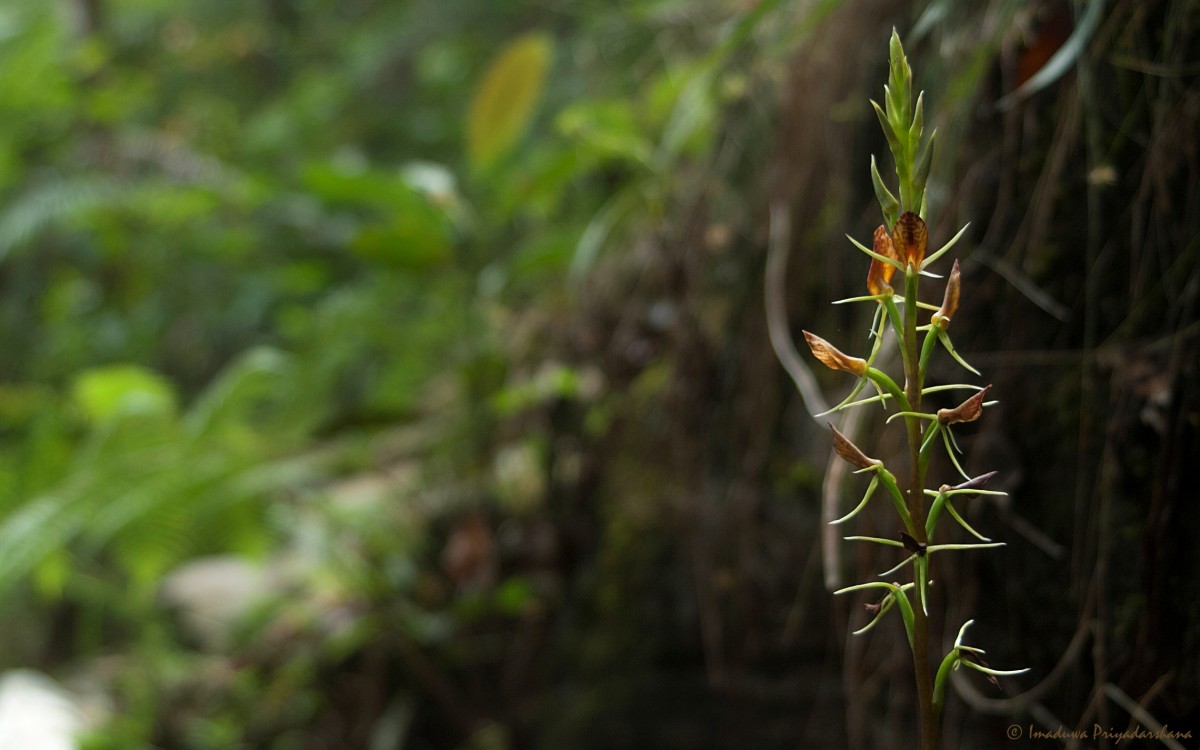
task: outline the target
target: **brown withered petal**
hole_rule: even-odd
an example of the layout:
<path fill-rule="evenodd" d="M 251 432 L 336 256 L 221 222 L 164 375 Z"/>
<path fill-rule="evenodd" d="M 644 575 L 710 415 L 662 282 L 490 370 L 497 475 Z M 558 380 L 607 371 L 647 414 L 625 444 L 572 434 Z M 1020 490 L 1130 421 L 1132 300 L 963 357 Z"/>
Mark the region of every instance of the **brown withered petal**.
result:
<path fill-rule="evenodd" d="M 928 240 L 928 231 L 925 222 L 916 214 L 912 212 L 906 212 L 900 216 L 892 230 L 892 240 L 899 259 L 906 264 L 919 268 L 924 258 Z"/>
<path fill-rule="evenodd" d="M 867 287 L 870 294 L 875 295 L 885 294 L 891 292 L 892 288 L 889 283 L 896 269 L 894 265 L 872 258 L 867 279 Z M 873 251 L 880 255 L 897 260 L 899 259 L 892 241 L 885 226 L 881 225 L 874 231 Z"/>
<path fill-rule="evenodd" d="M 970 422 L 977 420 L 982 414 L 984 400 L 992 385 L 988 385 L 958 406 L 952 409 L 940 409 L 937 413 L 938 421 L 942 426 Z"/>
<path fill-rule="evenodd" d="M 848 372 L 860 377 L 866 374 L 867 363 L 863 359 L 846 355 L 828 342 L 816 335 L 802 331 L 810 349 L 815 357 L 829 368 L 835 370 Z"/>
<path fill-rule="evenodd" d="M 827 423 L 833 432 L 834 440 L 834 448 L 838 455 L 852 465 L 861 469 L 882 465 L 881 461 L 868 457 L 856 446 L 830 423 Z"/>
<path fill-rule="evenodd" d="M 939 310 L 931 317 L 936 324 L 943 320 L 942 327 L 947 326 L 957 310 L 960 294 L 961 275 L 958 260 L 955 261 L 947 281 L 943 304 Z"/>

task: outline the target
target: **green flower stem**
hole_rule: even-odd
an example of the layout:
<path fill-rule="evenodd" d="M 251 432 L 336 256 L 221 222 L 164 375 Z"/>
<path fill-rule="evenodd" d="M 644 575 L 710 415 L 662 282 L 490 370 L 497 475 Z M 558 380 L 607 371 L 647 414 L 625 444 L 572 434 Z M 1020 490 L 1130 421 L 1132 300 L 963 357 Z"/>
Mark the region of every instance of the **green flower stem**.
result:
<path fill-rule="evenodd" d="M 894 298 L 887 297 L 881 300 L 885 308 L 889 320 L 897 337 L 902 352 L 905 350 L 903 345 L 905 329 L 898 309 Z"/>
<path fill-rule="evenodd" d="M 945 493 L 938 492 L 930 507 L 925 527 L 927 539 L 932 539 L 933 531 L 946 503 L 946 497 Z"/>
<path fill-rule="evenodd" d="M 919 372 L 921 380 L 920 386 L 923 388 L 923 383 L 933 351 L 935 350 L 939 337 L 935 326 L 931 326 L 927 332 L 922 346 L 919 363 Z"/>
<path fill-rule="evenodd" d="M 873 367 L 868 367 L 865 376 L 885 391 L 895 399 L 903 411 L 912 411 L 909 400 L 905 393 L 892 378 L 885 373 Z"/>
<path fill-rule="evenodd" d="M 883 485 L 887 490 L 889 495 L 909 534 L 916 538 L 914 520 L 904 499 L 903 494 L 899 488 L 894 475 L 885 469 L 880 467 L 877 475 Z"/>
<path fill-rule="evenodd" d="M 936 675 L 933 693 L 933 706 L 936 720 L 940 721 L 941 713 L 944 707 L 946 685 L 951 671 L 956 668 L 961 659 L 957 647 L 952 649 L 943 659 Z"/>

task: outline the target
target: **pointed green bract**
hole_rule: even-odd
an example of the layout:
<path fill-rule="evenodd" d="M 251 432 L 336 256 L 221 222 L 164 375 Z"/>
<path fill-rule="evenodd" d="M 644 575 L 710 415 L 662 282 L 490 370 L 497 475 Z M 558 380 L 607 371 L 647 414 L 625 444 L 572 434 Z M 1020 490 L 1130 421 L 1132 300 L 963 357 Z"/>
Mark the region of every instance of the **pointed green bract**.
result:
<path fill-rule="evenodd" d="M 881 206 L 886 226 L 890 227 L 894 225 L 899 215 L 899 201 L 885 185 L 877 167 L 875 158 L 872 154 L 871 161 L 871 171 L 872 183 L 878 200 Z"/>
<path fill-rule="evenodd" d="M 884 110 L 876 103 L 876 102 L 872 101 L 870 103 L 876 114 L 889 145 L 890 148 L 894 154 L 902 150 L 902 145 L 897 133 Z"/>

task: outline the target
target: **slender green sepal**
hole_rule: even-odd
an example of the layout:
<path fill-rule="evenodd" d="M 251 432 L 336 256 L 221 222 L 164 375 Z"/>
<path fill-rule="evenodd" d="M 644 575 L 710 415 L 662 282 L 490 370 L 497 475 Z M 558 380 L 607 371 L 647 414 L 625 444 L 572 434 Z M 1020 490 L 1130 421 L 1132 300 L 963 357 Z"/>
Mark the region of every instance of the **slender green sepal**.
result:
<path fill-rule="evenodd" d="M 876 475 L 871 481 L 861 502 L 848 514 L 834 521 L 830 522 L 830 525 L 838 525 L 855 517 L 868 503 L 878 485 L 878 476 Z"/>
<path fill-rule="evenodd" d="M 987 542 L 992 541 L 973 529 L 959 514 L 951 503 L 947 501 L 945 504 L 945 508 L 956 521 L 966 530 L 971 534 L 982 541 Z"/>
<path fill-rule="evenodd" d="M 886 317 L 883 304 L 879 304 L 876 308 L 872 322 L 871 331 L 871 336 L 873 339 L 873 343 L 871 351 L 866 361 L 869 367 L 875 360 L 882 348 L 886 323 Z"/>
<path fill-rule="evenodd" d="M 905 501 L 903 495 L 898 486 L 893 475 L 885 469 L 881 468 L 878 474 L 881 482 L 887 491 L 898 514 L 904 523 L 906 529 L 911 535 L 915 531 L 912 518 Z"/>
<path fill-rule="evenodd" d="M 814 415 L 818 418 L 825 416 L 854 405 L 849 402 L 861 392 L 868 382 L 867 378 L 862 378 L 856 384 L 848 396 L 840 403 L 824 412 Z"/>
<path fill-rule="evenodd" d="M 980 372 L 964 360 L 956 351 L 947 333 L 939 327 L 938 332 L 938 337 L 941 342 L 948 352 L 959 364 L 972 373 L 979 376 Z"/>
<path fill-rule="evenodd" d="M 914 564 L 916 574 L 918 598 L 924 614 L 928 615 L 927 600 L 928 562 L 928 554 L 924 555 L 917 555 L 915 559 Z"/>
<path fill-rule="evenodd" d="M 969 390 L 978 391 L 983 390 L 983 387 L 971 384 L 944 384 L 946 385 L 933 386 L 922 389 L 922 396 L 934 393 L 955 390 Z"/>
<path fill-rule="evenodd" d="M 860 243 L 850 235 L 848 233 L 846 236 L 854 246 L 868 255 L 873 258 L 889 264 L 902 271 L 904 270 L 904 266 L 900 261 L 877 253 Z"/>
<path fill-rule="evenodd" d="M 981 665 L 967 659 L 963 659 L 961 663 L 966 666 L 980 672 L 993 676 L 1013 676 L 1029 672 L 1031 668 L 1026 668 L 1015 670 L 999 670 Z"/>
<path fill-rule="evenodd" d="M 1007 492 L 995 490 L 977 489 L 967 488 L 969 489 L 954 489 L 950 490 L 945 493 L 948 496 L 952 496 L 961 494 L 970 495 L 1008 496 Z"/>
<path fill-rule="evenodd" d="M 893 592 L 902 588 L 894 583 L 882 581 L 871 581 L 841 588 L 833 592 L 833 595 L 840 595 L 873 588 L 885 588 Z M 911 588 L 913 584 L 905 584 L 903 588 Z"/>
<path fill-rule="evenodd" d="M 971 478 L 965 471 L 957 459 L 956 453 L 960 452 L 953 437 L 953 433 L 948 428 L 941 431 L 943 436 L 947 454 L 950 458 L 952 463 L 961 476 L 968 480 Z"/>
<path fill-rule="evenodd" d="M 906 558 L 891 568 L 878 574 L 878 577 L 886 577 L 899 570 L 916 558 L 915 554 Z"/>
<path fill-rule="evenodd" d="M 910 417 L 931 420 L 936 420 L 937 418 L 936 414 L 919 412 L 902 411 L 894 413 L 888 417 L 884 424 L 890 423 L 898 417 Z"/>
<path fill-rule="evenodd" d="M 927 549 L 928 553 L 943 551 L 983 549 L 1001 547 L 1006 546 L 1006 543 L 1000 542 L 991 542 L 989 543 L 948 544 L 930 545 Z"/>
<path fill-rule="evenodd" d="M 876 302 L 880 301 L 881 297 L 880 295 L 866 295 L 862 296 L 841 299 L 831 302 L 832 305 L 837 305 L 860 302 L 866 302 L 871 301 Z M 935 310 L 940 309 L 935 306 L 931 309 Z"/>
<path fill-rule="evenodd" d="M 900 541 L 875 537 L 854 535 L 856 536 L 847 536 L 843 538 L 848 541 L 866 541 L 889 546 L 901 547 L 905 546 Z"/>
<path fill-rule="evenodd" d="M 843 408 L 848 409 L 863 405 L 875 403 L 883 402 L 886 409 L 886 402 L 888 398 L 891 398 L 891 394 L 884 393 L 879 395 L 873 396 L 850 403 L 846 404 Z"/>
<path fill-rule="evenodd" d="M 970 225 L 969 221 L 941 248 L 931 254 L 927 255 L 921 264 L 923 269 L 927 267 L 938 259 L 952 248 L 961 238 Z"/>

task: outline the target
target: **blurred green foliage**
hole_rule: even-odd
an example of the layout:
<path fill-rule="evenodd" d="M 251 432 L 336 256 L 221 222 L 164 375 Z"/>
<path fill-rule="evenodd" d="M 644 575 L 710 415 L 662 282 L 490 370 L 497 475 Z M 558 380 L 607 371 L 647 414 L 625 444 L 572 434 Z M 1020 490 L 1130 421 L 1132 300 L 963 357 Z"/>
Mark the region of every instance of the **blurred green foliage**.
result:
<path fill-rule="evenodd" d="M 92 746 L 309 746 L 287 732 L 335 711 L 319 682 L 320 665 L 367 651 L 394 631 L 465 666 L 483 657 L 449 640 L 450 633 L 539 611 L 552 590 L 525 574 L 455 594 L 429 578 L 437 559 L 437 518 L 493 495 L 516 514 L 537 514 L 548 488 L 541 474 L 551 448 L 538 430 L 491 458 L 504 424 L 554 402 L 600 398 L 595 374 L 560 362 L 522 375 L 540 357 L 537 338 L 510 338 L 529 304 L 553 314 L 608 245 L 661 221 L 680 164 L 709 151 L 719 100 L 740 96 L 745 76 L 723 70 L 773 2 L 748 11 L 733 3 L 638 2 L 611 9 L 592 4 L 437 3 L 84 0 L 0 2 L 0 380 L 0 609 L 11 638 L 5 664 L 87 665 L 110 653 L 125 665 L 104 680 L 116 716 L 93 739 Z M 251 650 L 281 628 L 292 634 L 273 657 L 258 657 L 206 704 L 188 703 L 211 657 L 189 650 L 160 591 L 163 578 L 190 560 L 223 553 L 269 565 L 289 549 L 310 562 L 293 584 L 311 598 L 273 608 L 242 638 Z M 337 478 L 397 463 L 417 465 L 417 485 L 449 484 L 451 498 L 421 510 L 393 484 L 345 502 Z M 486 743 L 508 741 L 469 721 L 460 729 Z M 594 433 L 612 420 L 610 403 L 588 417 Z M 392 445 L 402 425 L 416 425 L 417 438 Z M 258 692 L 252 716 L 239 702 Z"/>

